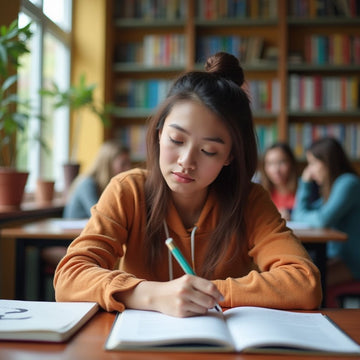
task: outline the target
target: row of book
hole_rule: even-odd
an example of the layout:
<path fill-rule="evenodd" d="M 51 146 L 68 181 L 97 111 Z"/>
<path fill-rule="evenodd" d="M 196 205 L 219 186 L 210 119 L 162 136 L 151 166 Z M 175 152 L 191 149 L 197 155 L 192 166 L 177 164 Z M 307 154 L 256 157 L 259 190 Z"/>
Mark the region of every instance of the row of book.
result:
<path fill-rule="evenodd" d="M 310 76 L 302 76 L 295 74 L 291 74 L 289 81 L 289 111 L 349 111 L 359 109 L 359 80 L 355 77 L 332 77 Z M 173 80 L 163 79 L 120 79 L 115 86 L 115 102 L 119 107 L 151 109 L 156 107 L 165 97 L 171 85 Z M 276 78 L 265 80 L 253 80 L 247 81 L 244 85 L 244 89 L 248 93 L 253 111 L 264 111 L 272 113 L 278 113 L 280 105 L 279 94 L 279 82 Z"/>
<path fill-rule="evenodd" d="M 153 34 L 145 35 L 141 42 L 132 42 L 120 43 L 115 46 L 114 57 L 115 62 L 135 63 L 150 66 L 185 66 L 186 48 L 186 42 L 184 34 L 169 34 L 163 35 Z"/>
<path fill-rule="evenodd" d="M 349 111 L 359 109 L 359 79 L 354 76 L 308 76 L 295 74 L 291 74 L 289 78 L 289 111 Z"/>
<path fill-rule="evenodd" d="M 313 141 L 325 137 L 332 137 L 337 139 L 342 145 L 350 159 L 360 159 L 360 123 L 323 124 L 301 123 L 293 123 L 289 125 L 289 143 L 294 152 L 295 156 L 300 159 L 305 158 L 306 151 Z"/>
<path fill-rule="evenodd" d="M 256 134 L 257 138 L 258 150 L 260 154 L 263 154 L 265 150 L 273 144 L 278 141 L 278 127 L 274 124 L 268 125 L 264 125 L 256 124 L 255 126 Z"/>
<path fill-rule="evenodd" d="M 186 18 L 186 1 L 180 0 L 118 0 L 114 2 L 114 14 L 115 18 L 134 19 L 154 20 L 158 19 L 171 20 L 180 20 Z"/>
<path fill-rule="evenodd" d="M 250 37 L 230 36 L 212 35 L 210 36 L 203 36 L 198 38 L 197 45 L 197 59 L 204 60 L 218 51 L 224 51 L 232 54 L 238 58 L 241 63 L 250 63 L 258 61 L 263 57 L 264 43 L 264 39 L 260 37 Z"/>
<path fill-rule="evenodd" d="M 186 61 L 185 59 L 186 51 L 186 45 L 185 36 L 181 34 L 169 34 L 165 35 L 148 35 L 144 37 L 143 44 L 144 54 L 143 63 L 148 66 L 166 66 L 175 65 L 184 66 Z"/>
<path fill-rule="evenodd" d="M 144 61 L 144 49 L 143 42 L 130 42 L 128 43 L 120 43 L 115 46 L 114 53 L 114 61 L 116 62 L 131 63 L 142 64 Z"/>
<path fill-rule="evenodd" d="M 115 136 L 119 141 L 130 149 L 131 157 L 132 162 L 143 162 L 146 158 L 146 139 L 147 125 L 132 125 L 121 127 L 117 129 Z"/>
<path fill-rule="evenodd" d="M 117 82 L 115 86 L 115 102 L 117 106 L 129 108 L 134 108 L 153 109 L 165 98 L 172 83 L 171 80 L 150 79 L 146 80 L 142 79 L 124 79 Z"/>
<path fill-rule="evenodd" d="M 253 111 L 262 111 L 274 114 L 278 114 L 280 107 L 280 100 L 279 79 L 270 79 L 268 80 L 253 80 L 247 81 L 244 87 L 249 96 L 251 107 Z"/>
<path fill-rule="evenodd" d="M 305 38 L 305 62 L 311 64 L 323 64 L 346 65 L 353 64 L 360 65 L 360 35 L 348 36 L 350 35 L 335 33 L 337 34 L 325 35 L 310 35 Z"/>
<path fill-rule="evenodd" d="M 114 55 L 115 62 L 135 63 L 154 66 L 163 65 L 167 66 L 172 65 L 179 65 L 183 66 L 185 64 L 186 46 L 186 41 L 184 35 L 178 34 L 156 35 L 151 34 L 145 36 L 141 42 L 132 42 L 120 43 L 116 45 Z M 264 39 L 260 37 L 221 36 L 220 36 L 215 35 L 211 36 L 203 36 L 198 38 L 196 52 L 196 60 L 203 62 L 210 56 L 219 51 L 224 51 L 232 54 L 238 58 L 241 63 L 252 63 L 260 61 L 265 57 L 264 50 Z"/>
<path fill-rule="evenodd" d="M 115 104 L 120 107 L 132 108 L 153 109 L 165 98 L 173 81 L 164 79 L 121 79 L 115 85 Z M 277 113 L 279 110 L 279 83 L 278 79 L 270 79 L 268 80 L 250 80 L 244 85 L 244 89 L 249 96 L 252 109 L 255 111 L 263 111 L 273 113 Z"/>
<path fill-rule="evenodd" d="M 297 17 L 307 17 L 314 18 L 312 17 L 332 16 L 336 16 L 355 17 L 360 15 L 360 2 L 357 0 L 289 0 L 289 15 Z"/>
<path fill-rule="evenodd" d="M 278 2 L 277 0 L 201 0 L 197 1 L 197 9 L 196 14 L 199 19 L 212 20 L 235 18 L 260 18 L 264 19 L 273 18 L 277 18 L 278 12 L 277 8 Z"/>

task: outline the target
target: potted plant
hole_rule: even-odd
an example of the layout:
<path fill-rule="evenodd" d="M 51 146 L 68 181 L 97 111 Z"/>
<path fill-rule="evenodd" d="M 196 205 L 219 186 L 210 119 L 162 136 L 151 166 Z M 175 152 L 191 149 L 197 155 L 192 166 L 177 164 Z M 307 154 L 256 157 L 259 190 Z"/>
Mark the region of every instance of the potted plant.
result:
<path fill-rule="evenodd" d="M 57 84 L 53 82 L 50 88 L 40 90 L 41 95 L 51 97 L 53 100 L 53 106 L 56 109 L 66 106 L 74 113 L 74 125 L 73 130 L 70 135 L 70 162 L 64 165 L 65 187 L 65 193 L 69 187 L 73 179 L 75 178 L 79 171 L 80 166 L 78 162 L 77 155 L 79 139 L 83 124 L 83 113 L 87 108 L 100 119 L 104 126 L 109 126 L 109 116 L 113 108 L 111 105 L 105 105 L 96 101 L 94 97 L 95 84 L 87 84 L 85 75 L 83 73 L 80 77 L 78 84 L 73 84 L 66 90 L 61 90 Z"/>
<path fill-rule="evenodd" d="M 26 135 L 27 125 L 30 115 L 30 109 L 29 102 L 23 100 L 18 96 L 16 84 L 18 79 L 17 70 L 20 65 L 19 59 L 24 54 L 28 53 L 27 41 L 32 35 L 29 24 L 23 28 L 19 28 L 16 20 L 8 26 L 1 26 L 0 29 L 0 208 L 16 208 L 20 206 L 22 199 L 28 175 L 28 172 L 17 171 L 16 166 L 16 158 L 17 148 L 16 137 Z M 11 190 L 15 190 L 14 194 Z"/>

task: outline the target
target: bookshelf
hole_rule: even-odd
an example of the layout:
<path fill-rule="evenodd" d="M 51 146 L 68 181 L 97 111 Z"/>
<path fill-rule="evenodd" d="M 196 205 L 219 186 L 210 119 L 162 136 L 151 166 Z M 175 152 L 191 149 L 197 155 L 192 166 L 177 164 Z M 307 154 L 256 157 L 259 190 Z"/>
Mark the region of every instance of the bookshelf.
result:
<path fill-rule="evenodd" d="M 322 136 L 333 136 L 340 140 L 348 154 L 358 169 L 360 168 L 360 106 L 359 97 L 360 75 L 360 3 L 356 1 L 333 1 L 330 5 L 324 1 L 302 1 L 298 0 L 291 2 L 288 11 L 288 35 L 291 40 L 287 49 L 288 63 L 288 86 L 289 90 L 288 109 L 289 142 L 295 151 L 296 157 L 304 159 L 304 149 L 315 139 Z"/>
<path fill-rule="evenodd" d="M 260 151 L 277 139 L 288 141 L 294 149 L 299 159 L 303 159 L 305 146 L 317 136 L 332 134 L 342 141 L 351 157 L 358 162 L 360 158 L 360 108 L 359 99 L 360 67 L 359 33 L 360 25 L 360 4 L 353 0 L 332 1 L 320 0 L 255 0 L 249 1 L 193 0 L 189 1 L 171 0 L 107 0 L 107 10 L 106 99 L 118 107 L 107 136 L 116 136 L 131 145 L 135 161 L 144 160 L 144 122 L 165 95 L 172 80 L 183 71 L 202 69 L 205 60 L 210 54 L 221 50 L 231 52 L 239 58 L 244 68 L 247 81 L 245 86 L 251 98 Z"/>

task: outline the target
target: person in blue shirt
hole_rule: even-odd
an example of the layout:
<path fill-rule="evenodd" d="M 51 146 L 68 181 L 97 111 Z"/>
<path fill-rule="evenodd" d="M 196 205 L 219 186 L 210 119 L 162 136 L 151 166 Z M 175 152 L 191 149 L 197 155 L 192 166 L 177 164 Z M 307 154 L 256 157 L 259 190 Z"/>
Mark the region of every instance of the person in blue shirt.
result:
<path fill-rule="evenodd" d="M 63 215 L 64 218 L 89 218 L 91 215 L 90 209 L 99 199 L 100 195 L 112 177 L 123 171 L 131 169 L 130 153 L 128 148 L 121 145 L 120 141 L 112 140 L 108 140 L 102 144 L 89 170 L 83 175 L 81 175 L 76 179 L 71 187 Z"/>
<path fill-rule="evenodd" d="M 306 152 L 306 156 L 308 164 L 304 170 L 297 189 L 295 206 L 292 213 L 292 220 L 306 223 L 311 226 L 319 228 L 323 227 L 332 228 L 345 232 L 349 239 L 345 242 L 328 242 L 327 249 L 328 262 L 327 269 L 327 286 L 331 286 L 360 278 L 360 178 L 351 164 L 345 152 L 339 142 L 332 138 L 324 138 L 314 142 Z M 311 181 L 315 181 L 319 187 L 321 197 L 315 201 L 310 201 L 311 191 Z"/>

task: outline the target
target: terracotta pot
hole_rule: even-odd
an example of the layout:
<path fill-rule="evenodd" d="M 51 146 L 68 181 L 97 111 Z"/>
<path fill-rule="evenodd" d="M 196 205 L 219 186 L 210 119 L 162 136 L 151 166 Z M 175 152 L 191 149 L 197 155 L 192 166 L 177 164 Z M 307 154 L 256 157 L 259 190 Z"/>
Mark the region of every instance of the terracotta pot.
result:
<path fill-rule="evenodd" d="M 25 187 L 29 173 L 27 172 L 19 172 L 13 169 L 5 168 L 0 168 L 0 210 L 14 210 L 19 209 L 22 201 Z"/>
<path fill-rule="evenodd" d="M 48 204 L 52 202 L 54 195 L 54 188 L 55 182 L 53 181 L 49 181 L 41 179 L 37 179 L 37 183 L 35 195 L 35 199 L 36 203 L 40 205 L 44 204 Z"/>

